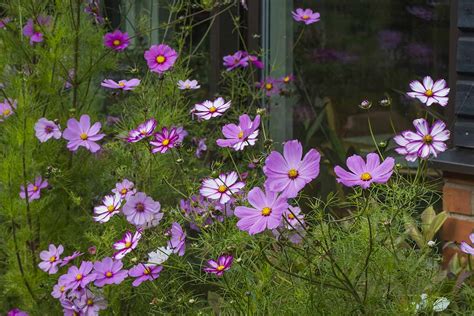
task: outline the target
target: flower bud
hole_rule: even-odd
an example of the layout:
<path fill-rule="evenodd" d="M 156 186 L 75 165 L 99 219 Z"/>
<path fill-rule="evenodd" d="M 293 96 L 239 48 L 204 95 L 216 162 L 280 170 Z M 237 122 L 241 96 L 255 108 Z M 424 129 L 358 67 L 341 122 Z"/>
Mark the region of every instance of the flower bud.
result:
<path fill-rule="evenodd" d="M 363 100 L 359 105 L 360 108 L 366 110 L 370 109 L 372 105 L 372 102 L 368 100 Z"/>
<path fill-rule="evenodd" d="M 256 113 L 259 115 L 264 115 L 266 113 L 266 109 L 264 108 L 257 108 Z"/>

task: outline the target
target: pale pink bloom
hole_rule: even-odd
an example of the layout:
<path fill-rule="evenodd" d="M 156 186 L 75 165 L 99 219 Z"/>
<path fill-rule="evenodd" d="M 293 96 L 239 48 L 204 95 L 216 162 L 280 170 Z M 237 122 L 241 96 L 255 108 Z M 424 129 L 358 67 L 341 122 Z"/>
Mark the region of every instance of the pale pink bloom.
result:
<path fill-rule="evenodd" d="M 126 200 L 132 196 L 136 193 L 136 189 L 134 187 L 134 183 L 128 180 L 129 179 L 124 179 L 122 182 L 116 183 L 116 187 L 111 191 L 113 192 L 111 193 L 120 194 L 122 199 Z"/>
<path fill-rule="evenodd" d="M 200 119 L 208 120 L 214 117 L 222 116 L 227 109 L 231 106 L 231 101 L 226 102 L 221 96 L 214 101 L 207 100 L 202 103 L 197 103 L 192 111 L 192 113 Z"/>
<path fill-rule="evenodd" d="M 67 145 L 67 148 L 72 151 L 77 151 L 80 146 L 84 147 L 93 153 L 97 152 L 101 147 L 96 142 L 102 139 L 106 134 L 99 134 L 101 127 L 101 122 L 96 122 L 91 127 L 90 117 L 86 114 L 81 116 L 80 121 L 78 121 L 74 118 L 69 119 L 67 122 L 67 127 L 63 133 L 63 138 L 69 141 Z"/>
<path fill-rule="evenodd" d="M 45 142 L 47 141 L 51 138 L 59 139 L 60 138 L 62 134 L 58 125 L 52 121 L 48 120 L 45 118 L 40 118 L 36 123 L 34 128 L 35 130 L 35 134 L 39 141 L 41 142 Z"/>
<path fill-rule="evenodd" d="M 106 88 L 115 89 L 119 89 L 127 91 L 129 90 L 133 90 L 140 84 L 140 80 L 135 78 L 134 79 L 128 80 L 121 80 L 117 82 L 111 79 L 106 79 L 102 81 L 101 86 Z"/>
<path fill-rule="evenodd" d="M 108 222 L 113 215 L 118 214 L 122 203 L 122 198 L 120 194 L 113 195 L 108 195 L 104 197 L 102 201 L 102 205 L 94 207 L 94 221 L 102 223 Z"/>
<path fill-rule="evenodd" d="M 434 103 L 437 103 L 444 107 L 448 104 L 448 95 L 450 90 L 447 86 L 446 80 L 442 79 L 438 80 L 434 83 L 433 80 L 430 76 L 425 76 L 422 82 L 418 81 L 413 81 L 409 84 L 413 92 L 408 92 L 407 95 L 413 98 L 416 98 L 428 106 Z"/>
<path fill-rule="evenodd" d="M 231 172 L 227 174 L 222 174 L 217 178 L 208 178 L 203 181 L 200 190 L 201 195 L 208 198 L 212 200 L 219 200 L 220 204 L 224 204 L 231 200 L 232 196 L 239 192 L 245 185 L 244 183 L 240 181 L 236 172 Z"/>
<path fill-rule="evenodd" d="M 142 232 L 139 228 L 133 235 L 132 232 L 128 231 L 123 235 L 122 239 L 118 241 L 113 244 L 113 248 L 118 251 L 113 255 L 114 260 L 119 260 L 125 257 L 125 255 L 129 253 L 134 249 L 137 247 L 138 243 L 142 236 Z"/>
<path fill-rule="evenodd" d="M 181 80 L 178 81 L 177 86 L 178 84 L 178 89 L 183 90 L 193 90 L 198 89 L 202 86 L 199 85 L 197 80 L 192 80 L 186 79 L 185 81 Z"/>

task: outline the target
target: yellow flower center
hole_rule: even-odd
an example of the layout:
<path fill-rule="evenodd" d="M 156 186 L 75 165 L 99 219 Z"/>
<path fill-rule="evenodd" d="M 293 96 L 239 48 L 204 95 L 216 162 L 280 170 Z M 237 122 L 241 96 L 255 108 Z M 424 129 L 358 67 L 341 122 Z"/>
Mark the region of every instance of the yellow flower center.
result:
<path fill-rule="evenodd" d="M 119 192 L 123 195 L 124 195 L 129 191 L 125 188 L 124 188 Z"/>
<path fill-rule="evenodd" d="M 87 301 L 87 305 L 90 306 L 92 306 L 94 303 L 92 299 L 88 299 Z"/>
<path fill-rule="evenodd" d="M 361 175 L 360 179 L 364 181 L 368 181 L 372 179 L 372 177 L 370 173 L 366 172 L 365 172 Z"/>
<path fill-rule="evenodd" d="M 109 278 L 113 276 L 112 272 L 108 271 L 110 272 L 106 272 L 106 274 L 105 274 L 107 278 Z"/>
<path fill-rule="evenodd" d="M 241 139 L 242 139 L 244 134 L 243 131 L 240 131 L 238 135 L 238 138 Z"/>
<path fill-rule="evenodd" d="M 115 209 L 114 205 L 109 205 L 108 207 L 107 205 L 107 209 L 109 212 L 113 212 Z"/>
<path fill-rule="evenodd" d="M 426 90 L 425 94 L 428 98 L 429 97 L 433 96 L 434 93 L 433 92 L 431 89 L 427 89 L 429 90 Z"/>
<path fill-rule="evenodd" d="M 51 263 L 56 261 L 56 256 L 51 256 L 49 260 Z"/>
<path fill-rule="evenodd" d="M 168 139 L 164 139 L 162 142 L 163 145 L 166 146 L 170 143 L 170 140 Z"/>
<path fill-rule="evenodd" d="M 218 271 L 223 271 L 225 268 L 225 266 L 221 265 L 220 265 L 215 269 Z"/>
<path fill-rule="evenodd" d="M 149 268 L 147 267 L 146 266 L 143 273 L 146 275 L 150 274 L 151 272 Z"/>
<path fill-rule="evenodd" d="M 117 39 L 113 41 L 113 45 L 116 46 L 120 45 L 121 41 L 120 43 L 120 40 Z"/>
<path fill-rule="evenodd" d="M 308 20 L 310 17 L 307 15 L 303 15 L 302 18 L 304 20 Z"/>
<path fill-rule="evenodd" d="M 227 187 L 224 185 L 220 185 L 218 188 L 218 192 L 223 193 L 225 193 L 227 191 Z"/>
<path fill-rule="evenodd" d="M 428 134 L 429 135 L 425 135 L 423 138 L 423 142 L 426 144 L 431 144 L 433 140 L 433 137 L 432 136 Z"/>
<path fill-rule="evenodd" d="M 264 216 L 269 216 L 271 214 L 272 210 L 271 208 L 267 207 L 266 207 L 262 209 L 261 214 Z"/>
<path fill-rule="evenodd" d="M 83 276 L 82 274 L 77 274 L 75 278 L 77 281 L 82 280 Z"/>
<path fill-rule="evenodd" d="M 166 58 L 162 55 L 158 55 L 156 58 L 156 62 L 159 64 L 161 64 L 165 62 Z"/>
<path fill-rule="evenodd" d="M 217 110 L 217 108 L 213 106 L 212 105 L 209 109 L 209 112 L 212 113 L 216 112 Z"/>
<path fill-rule="evenodd" d="M 3 111 L 3 115 L 6 116 L 10 114 L 12 112 L 8 109 L 6 109 Z"/>
<path fill-rule="evenodd" d="M 117 84 L 121 87 L 124 87 L 125 85 L 125 83 L 124 82 L 120 82 Z"/>
<path fill-rule="evenodd" d="M 297 170 L 295 169 L 291 169 L 290 171 L 289 169 L 288 176 L 290 179 L 294 179 L 298 177 L 299 174 Z"/>
<path fill-rule="evenodd" d="M 267 90 L 271 90 L 273 88 L 273 84 L 271 83 L 266 83 L 265 86 L 266 91 Z"/>
<path fill-rule="evenodd" d="M 291 219 L 295 219 L 295 216 L 291 213 L 289 214 L 288 215 L 288 219 L 293 220 Z"/>
<path fill-rule="evenodd" d="M 125 248 L 130 248 L 132 244 L 130 241 L 127 241 L 125 244 Z"/>
<path fill-rule="evenodd" d="M 61 292 L 65 292 L 65 286 L 61 286 L 59 290 Z"/>
<path fill-rule="evenodd" d="M 290 78 L 291 77 L 287 76 L 285 77 L 284 77 L 283 81 L 286 83 L 290 82 Z"/>
<path fill-rule="evenodd" d="M 141 130 L 140 133 L 142 135 L 146 135 L 147 133 L 147 131 L 145 130 Z"/>
<path fill-rule="evenodd" d="M 35 185 L 34 187 L 33 185 L 33 191 L 36 192 L 39 190 L 39 187 Z"/>
<path fill-rule="evenodd" d="M 188 89 L 192 88 L 191 87 L 190 84 L 185 84 L 185 88 Z"/>
<path fill-rule="evenodd" d="M 81 140 L 87 140 L 88 139 L 88 135 L 85 133 L 81 133 L 80 136 Z"/>

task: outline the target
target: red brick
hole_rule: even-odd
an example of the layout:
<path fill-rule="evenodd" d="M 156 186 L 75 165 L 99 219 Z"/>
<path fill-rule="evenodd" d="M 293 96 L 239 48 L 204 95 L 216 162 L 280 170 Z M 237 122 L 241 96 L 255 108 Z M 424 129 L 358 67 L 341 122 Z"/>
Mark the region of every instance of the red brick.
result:
<path fill-rule="evenodd" d="M 445 222 L 441 230 L 441 236 L 443 240 L 448 241 L 452 241 L 459 242 L 468 240 L 468 236 L 473 232 L 474 228 L 474 217 L 472 220 L 456 218 L 457 217 L 449 217 Z"/>
<path fill-rule="evenodd" d="M 472 209 L 471 205 L 472 191 L 467 188 L 464 188 L 446 183 L 443 188 L 443 209 L 448 212 L 457 213 L 467 215 L 472 215 Z"/>

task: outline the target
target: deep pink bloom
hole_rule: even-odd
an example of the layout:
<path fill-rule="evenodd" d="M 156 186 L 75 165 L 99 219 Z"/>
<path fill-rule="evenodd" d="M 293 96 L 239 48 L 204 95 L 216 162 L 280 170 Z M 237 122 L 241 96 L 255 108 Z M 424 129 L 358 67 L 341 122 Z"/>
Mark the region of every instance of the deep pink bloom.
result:
<path fill-rule="evenodd" d="M 92 246 L 88 248 L 88 253 L 92 255 L 95 255 L 97 251 L 96 247 L 94 246 Z"/>
<path fill-rule="evenodd" d="M 264 65 L 262 61 L 259 60 L 257 56 L 251 55 L 247 55 L 248 59 L 252 64 L 254 66 L 259 69 L 263 69 Z"/>
<path fill-rule="evenodd" d="M 90 119 L 89 115 L 85 114 L 81 116 L 80 121 L 78 121 L 74 118 L 69 119 L 67 122 L 67 127 L 63 133 L 63 138 L 69 141 L 67 145 L 67 148 L 72 151 L 77 151 L 80 146 L 84 147 L 93 153 L 97 152 L 101 147 L 96 142 L 102 139 L 106 134 L 99 134 L 101 126 L 101 122 L 96 122 L 91 127 Z"/>
<path fill-rule="evenodd" d="M 140 80 L 135 78 L 134 79 L 128 80 L 121 80 L 117 82 L 111 79 L 104 79 L 101 84 L 102 87 L 104 87 L 112 89 L 119 89 L 127 91 L 132 90 L 133 90 L 140 84 Z"/>
<path fill-rule="evenodd" d="M 108 195 L 104 197 L 102 201 L 102 205 L 94 207 L 94 221 L 102 223 L 108 222 L 113 215 L 118 214 L 122 203 L 122 197 L 120 193 L 113 195 Z"/>
<path fill-rule="evenodd" d="M 115 187 L 112 191 L 112 193 L 116 194 L 120 194 L 122 199 L 127 200 L 136 193 L 136 189 L 134 187 L 134 183 L 128 180 L 129 179 L 125 179 L 121 182 L 117 182 Z"/>
<path fill-rule="evenodd" d="M 414 161 L 418 158 L 426 159 L 430 157 L 430 155 L 437 157 L 438 153 L 443 152 L 447 149 L 446 141 L 450 138 L 450 131 L 446 129 L 445 123 L 439 120 L 435 121 L 431 127 L 425 119 L 421 118 L 413 121 L 416 131 L 414 132 L 410 131 L 406 131 L 401 134 L 396 136 L 394 140 L 400 147 L 396 148 L 397 153 L 405 156 L 406 160 L 410 161 Z"/>
<path fill-rule="evenodd" d="M 97 275 L 96 279 L 94 283 L 95 286 L 102 287 L 107 284 L 120 284 L 128 275 L 128 271 L 122 269 L 124 264 L 119 260 L 114 260 L 109 257 L 107 257 L 102 260 L 94 263 L 94 271 Z"/>
<path fill-rule="evenodd" d="M 275 79 L 271 77 L 267 77 L 266 80 L 256 84 L 257 88 L 264 90 L 265 94 L 270 97 L 271 96 L 279 94 L 281 91 L 281 85 L 280 81 Z"/>
<path fill-rule="evenodd" d="M 120 30 L 115 30 L 114 32 L 110 33 L 106 33 L 104 36 L 104 45 L 107 47 L 117 51 L 122 51 L 126 49 L 129 45 L 130 44 L 130 40 L 127 32 L 122 33 Z"/>
<path fill-rule="evenodd" d="M 157 132 L 154 136 L 154 141 L 150 141 L 150 143 L 153 147 L 151 151 L 153 153 L 159 153 L 163 154 L 170 149 L 175 147 L 179 142 L 179 136 L 177 132 L 176 128 L 169 128 L 163 127 L 161 132 Z"/>
<path fill-rule="evenodd" d="M 208 198 L 212 200 L 219 200 L 220 204 L 224 204 L 231 200 L 232 196 L 239 192 L 245 185 L 243 182 L 239 181 L 238 176 L 236 172 L 231 172 L 226 174 L 222 174 L 217 178 L 208 178 L 203 181 L 200 190 L 201 195 Z"/>
<path fill-rule="evenodd" d="M 248 57 L 246 53 L 241 51 L 237 51 L 232 55 L 228 55 L 223 58 L 223 64 L 227 69 L 227 71 L 230 71 L 238 67 L 240 67 L 244 68 L 248 66 Z"/>
<path fill-rule="evenodd" d="M 44 28 L 45 28 L 49 26 L 51 22 L 51 18 L 50 16 L 46 16 L 40 15 L 35 20 L 31 19 L 28 19 L 27 24 L 24 26 L 23 31 L 23 35 L 24 35 L 30 39 L 30 44 L 32 45 L 35 43 L 43 42 L 44 38 L 44 33 L 43 35 Z"/>
<path fill-rule="evenodd" d="M 78 269 L 76 266 L 71 266 L 68 270 L 67 274 L 62 275 L 58 280 L 65 286 L 67 290 L 74 290 L 79 287 L 84 288 L 90 283 L 94 281 L 96 277 L 96 273 L 92 273 L 93 263 L 88 261 L 83 261 Z"/>
<path fill-rule="evenodd" d="M 52 121 L 48 120 L 45 118 L 40 118 L 36 123 L 34 127 L 36 136 L 39 140 L 41 142 L 45 142 L 51 138 L 59 139 L 60 138 L 62 134 L 58 125 Z"/>
<path fill-rule="evenodd" d="M 40 252 L 40 257 L 42 261 L 42 262 L 39 263 L 38 267 L 42 270 L 49 273 L 49 274 L 53 274 L 57 273 L 58 269 L 58 265 L 62 262 L 61 261 L 60 255 L 63 253 L 64 249 L 62 245 L 56 246 L 52 244 L 49 245 L 49 250 L 45 250 Z"/>
<path fill-rule="evenodd" d="M 297 8 L 296 11 L 292 11 L 292 15 L 294 20 L 298 22 L 303 22 L 307 25 L 317 22 L 320 20 L 320 15 L 318 12 L 314 12 L 310 9 L 307 9 Z"/>
<path fill-rule="evenodd" d="M 130 269 L 129 272 L 129 276 L 136 278 L 133 282 L 132 285 L 135 287 L 139 286 L 142 282 L 146 281 L 150 281 L 154 280 L 158 278 L 160 273 L 163 268 L 162 266 L 158 266 L 153 264 L 146 264 L 140 263 Z"/>
<path fill-rule="evenodd" d="M 226 102 L 221 96 L 214 101 L 207 100 L 201 103 L 196 104 L 192 111 L 192 113 L 200 119 L 208 120 L 214 117 L 222 116 L 225 111 L 231 106 L 231 101 Z"/>
<path fill-rule="evenodd" d="M 138 126 L 136 129 L 132 129 L 129 133 L 127 140 L 129 142 L 134 143 L 139 141 L 147 137 L 148 137 L 152 136 L 156 127 L 157 123 L 156 119 L 151 118 L 146 121 Z"/>
<path fill-rule="evenodd" d="M 172 249 L 172 253 L 176 253 L 180 256 L 183 256 L 185 252 L 185 247 L 186 235 L 179 223 L 175 222 L 174 222 L 170 230 L 171 236 L 167 246 L 168 248 Z"/>
<path fill-rule="evenodd" d="M 218 257 L 217 261 L 213 260 L 208 260 L 207 265 L 208 266 L 203 269 L 206 273 L 214 274 L 219 277 L 223 275 L 223 273 L 231 268 L 233 260 L 233 256 L 229 255 L 222 255 Z"/>
<path fill-rule="evenodd" d="M 165 44 L 161 44 L 159 45 L 155 45 L 151 46 L 149 50 L 145 51 L 144 56 L 147 62 L 150 71 L 155 72 L 161 74 L 172 68 L 178 57 L 177 52 L 169 46 Z"/>
<path fill-rule="evenodd" d="M 444 107 L 448 104 L 449 99 L 447 96 L 450 90 L 447 86 L 446 80 L 442 79 L 438 80 L 434 83 L 432 78 L 428 76 L 423 78 L 423 82 L 415 81 L 410 82 L 410 87 L 413 91 L 406 94 L 412 98 L 416 98 L 428 106 L 434 103 L 437 103 Z"/>
<path fill-rule="evenodd" d="M 256 143 L 259 131 L 258 128 L 260 124 L 260 117 L 258 114 L 253 122 L 248 115 L 244 114 L 239 117 L 239 125 L 233 124 L 227 124 L 222 128 L 222 132 L 227 139 L 218 139 L 216 144 L 222 147 L 231 147 L 236 151 L 245 149 L 244 148 L 248 145 L 252 146 Z"/>
<path fill-rule="evenodd" d="M 153 221 L 156 217 L 158 215 L 162 217 L 163 216 L 160 212 L 161 206 L 159 202 L 152 199 L 142 192 L 138 192 L 133 196 L 129 198 L 124 206 L 122 211 L 125 216 L 129 222 L 137 226 L 142 226 L 149 222 Z"/>
<path fill-rule="evenodd" d="M 311 148 L 302 160 L 303 148 L 301 143 L 295 139 L 284 143 L 283 155 L 276 151 L 272 151 L 265 161 L 263 170 L 267 178 L 265 185 L 270 191 L 281 192 L 284 196 L 291 198 L 296 197 L 299 191 L 303 189 L 305 185 L 315 179 L 319 174 L 319 170 L 320 156 L 319 152 Z"/>
<path fill-rule="evenodd" d="M 62 267 L 68 264 L 75 259 L 83 255 L 84 254 L 78 251 L 75 251 L 72 255 L 64 257 L 61 262 L 60 267 Z"/>
<path fill-rule="evenodd" d="M 183 90 L 193 90 L 198 89 L 202 86 L 199 85 L 197 80 L 192 80 L 186 79 L 185 81 L 181 80 L 178 81 L 177 86 L 178 84 L 178 89 Z"/>
<path fill-rule="evenodd" d="M 15 308 L 11 310 L 7 313 L 7 316 L 29 316 L 29 314 L 28 313 L 17 308 Z"/>
<path fill-rule="evenodd" d="M 113 246 L 114 249 L 118 250 L 113 256 L 114 259 L 119 260 L 125 257 L 125 255 L 129 253 L 134 249 L 137 247 L 138 243 L 142 236 L 142 232 L 139 228 L 133 235 L 132 232 L 128 231 L 123 235 L 122 239 L 114 243 Z"/>
<path fill-rule="evenodd" d="M 35 200 L 40 198 L 41 190 L 42 189 L 46 188 L 49 184 L 47 180 L 43 180 L 41 176 L 37 176 L 33 184 L 29 183 L 27 185 L 27 192 L 26 191 L 25 193 L 25 189 L 23 185 L 20 186 L 20 196 L 22 199 L 26 199 L 26 193 L 29 195 L 28 196 L 28 200 L 30 201 Z"/>
<path fill-rule="evenodd" d="M 278 81 L 285 85 L 287 85 L 294 81 L 295 79 L 294 75 L 290 74 L 285 76 L 284 76 L 279 79 Z"/>
<path fill-rule="evenodd" d="M 348 158 L 346 162 L 349 172 L 337 165 L 334 169 L 337 178 L 337 182 L 349 187 L 356 186 L 360 186 L 364 189 L 366 189 L 373 183 L 386 183 L 393 173 L 394 161 L 393 157 L 387 157 L 381 164 L 380 161 L 379 155 L 375 153 L 371 153 L 367 155 L 367 162 L 365 162 L 363 158 L 357 155 L 354 155 Z"/>
<path fill-rule="evenodd" d="M 467 243 L 468 242 L 462 241 L 460 245 L 460 250 L 465 253 L 470 255 L 474 255 L 474 248 Z M 470 234 L 469 236 L 470 242 L 474 244 L 474 234 Z"/>
<path fill-rule="evenodd" d="M 248 201 L 253 207 L 237 206 L 234 213 L 239 219 L 236 226 L 241 230 L 247 231 L 251 235 L 257 234 L 267 229 L 272 229 L 277 228 L 280 224 L 282 219 L 282 215 L 288 208 L 288 204 L 286 198 L 280 195 L 276 192 L 267 191 L 266 193 L 258 187 L 254 187 L 248 194 Z"/>
<path fill-rule="evenodd" d="M 16 100 L 8 99 L 4 99 L 4 102 L 0 103 L 0 122 L 5 121 L 3 120 L 10 116 L 15 112 L 12 110 L 16 109 L 17 103 L 17 101 Z"/>
<path fill-rule="evenodd" d="M 80 309 L 79 315 L 90 316 L 98 316 L 100 310 L 103 310 L 107 308 L 107 302 L 103 296 L 97 295 L 91 292 L 88 288 L 78 299 L 74 301 L 75 306 Z M 76 314 L 71 314 L 74 315 Z"/>

